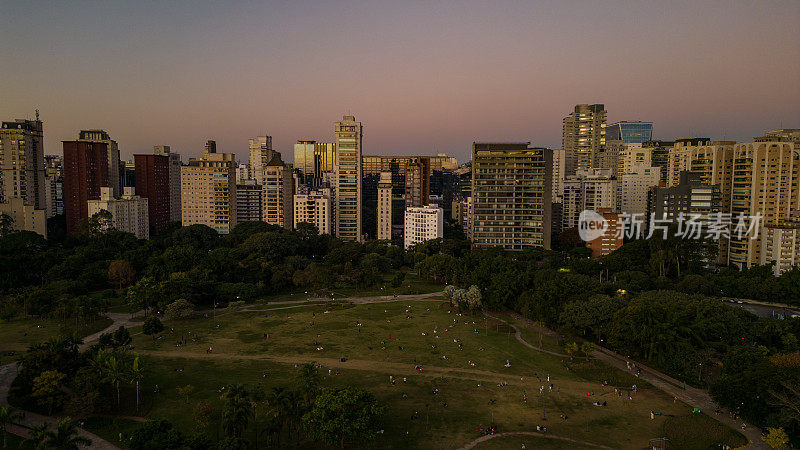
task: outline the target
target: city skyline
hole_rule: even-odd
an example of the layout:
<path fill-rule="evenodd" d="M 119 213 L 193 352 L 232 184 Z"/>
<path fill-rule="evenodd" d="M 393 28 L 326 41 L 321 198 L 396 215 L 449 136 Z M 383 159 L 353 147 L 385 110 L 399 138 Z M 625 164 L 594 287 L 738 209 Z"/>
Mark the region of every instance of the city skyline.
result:
<path fill-rule="evenodd" d="M 288 4 L 177 5 L 155 8 L 150 5 L 106 3 L 83 8 L 60 4 L 41 9 L 26 3 L 4 5 L 10 19 L 0 32 L 6 44 L 2 50 L 4 81 L 0 86 L 5 117 L 32 117 L 39 108 L 44 125 L 45 154 L 59 154 L 61 140 L 72 140 L 81 129 L 105 129 L 119 145 L 123 159 L 151 151 L 153 145 L 169 145 L 185 158 L 200 157 L 206 139 L 217 140 L 220 150 L 246 160 L 249 137 L 272 135 L 276 150 L 288 158 L 297 139 L 333 142 L 332 123 L 344 115 L 355 115 L 364 125 L 364 155 L 434 154 L 440 151 L 466 162 L 472 142 L 521 141 L 548 148 L 560 148 L 562 119 L 579 103 L 605 103 L 609 123 L 628 120 L 652 121 L 655 140 L 699 136 L 746 142 L 770 129 L 794 126 L 800 115 L 800 44 L 793 29 L 800 15 L 800 3 L 731 4 L 721 10 L 709 2 L 667 8 L 656 3 L 590 5 L 576 2 L 505 3 L 500 6 L 469 2 L 434 5 L 381 5 L 348 3 L 310 7 Z"/>

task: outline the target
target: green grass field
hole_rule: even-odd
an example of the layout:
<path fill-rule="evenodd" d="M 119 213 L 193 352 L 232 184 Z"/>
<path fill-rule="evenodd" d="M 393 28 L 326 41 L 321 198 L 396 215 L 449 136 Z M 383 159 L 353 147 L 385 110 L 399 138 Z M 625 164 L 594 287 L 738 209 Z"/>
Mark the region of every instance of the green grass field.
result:
<path fill-rule="evenodd" d="M 598 363 L 572 361 L 540 353 L 518 343 L 504 325 L 481 317 L 461 316 L 440 301 L 420 301 L 342 306 L 327 304 L 294 307 L 259 305 L 243 310 L 218 310 L 215 318 L 198 318 L 182 322 L 167 322 L 163 339 L 156 340 L 141 334 L 134 337 L 135 350 L 146 357 L 148 372 L 143 388 L 142 410 L 135 412 L 132 387 L 125 390 L 122 414 L 168 419 L 186 433 L 198 430 L 191 411 L 199 401 L 209 401 L 215 408 L 214 424 L 202 431 L 214 439 L 219 432 L 220 388 L 233 382 L 265 388 L 290 385 L 297 376 L 296 363 L 315 361 L 322 364 L 323 385 L 356 385 L 370 389 L 387 408 L 384 434 L 372 444 L 376 448 L 457 448 L 481 436 L 478 429 L 494 421 L 500 431 L 534 431 L 537 424 L 546 425 L 550 434 L 621 448 L 643 448 L 650 438 L 661 436 L 666 418 L 691 416 L 691 408 L 648 386 L 641 386 L 631 399 L 614 393 L 614 385 L 627 390 L 634 377 Z M 564 448 L 564 442 L 520 436 L 482 443 L 479 448 L 510 448 L 527 441 L 529 448 Z M 116 442 L 119 433 L 131 429 L 136 424 L 119 420 L 87 422 L 89 429 Z M 177 389 L 187 385 L 194 387 L 188 398 L 179 395 Z M 422 374 L 413 369 L 416 363 L 424 365 Z M 651 421 L 650 410 L 663 413 Z M 608 403 L 606 407 L 591 405 L 595 401 Z M 189 343 L 177 348 L 179 338 Z M 390 374 L 397 380 L 394 386 L 389 383 Z M 249 440 L 254 441 L 256 432 L 251 429 Z"/>
<path fill-rule="evenodd" d="M 20 353 L 25 350 L 32 344 L 42 342 L 62 334 L 72 335 L 76 330 L 75 324 L 68 322 L 64 324 L 56 320 L 48 319 L 15 319 L 7 322 L 0 322 L 0 352 L 1 358 L 0 363 L 8 362 L 8 352 Z M 86 336 L 103 329 L 111 324 L 111 320 L 103 317 L 85 325 L 77 326 L 79 336 Z"/>

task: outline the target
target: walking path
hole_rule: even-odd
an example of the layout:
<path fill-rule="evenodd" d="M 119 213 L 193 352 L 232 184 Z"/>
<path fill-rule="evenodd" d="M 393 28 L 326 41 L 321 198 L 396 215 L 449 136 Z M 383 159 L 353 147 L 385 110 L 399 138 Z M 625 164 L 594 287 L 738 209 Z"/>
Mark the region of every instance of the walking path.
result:
<path fill-rule="evenodd" d="M 749 441 L 748 448 L 767 449 L 768 447 L 761 439 L 761 430 L 752 425 L 746 423 L 746 429 L 741 430 L 742 420 L 734 420 L 729 414 L 713 412 L 721 409 L 711 398 L 707 391 L 689 386 L 678 380 L 654 369 L 636 362 L 603 347 L 596 346 L 597 350 L 593 352 L 591 356 L 623 371 L 631 371 L 629 364 L 642 370 L 639 377 L 660 390 L 704 412 L 711 417 L 735 430 L 739 430 Z M 523 345 L 538 351 L 553 355 L 570 357 L 568 355 L 563 355 L 536 347 L 524 341 L 519 330 L 514 325 L 508 324 L 516 330 L 515 336 Z M 515 319 L 525 321 L 522 317 L 516 314 L 511 314 Z"/>
<path fill-rule="evenodd" d="M 57 417 L 46 416 L 27 411 L 18 410 L 24 417 L 7 428 L 8 432 L 24 438 L 28 438 L 28 430 L 33 427 L 47 424 L 51 427 L 55 427 L 57 423 Z M 86 349 L 104 333 L 112 332 L 121 326 L 131 327 L 131 319 L 138 314 L 116 313 L 108 313 L 107 315 L 113 322 L 105 329 L 84 338 L 84 344 L 80 345 L 82 350 Z M 8 396 L 11 385 L 18 373 L 20 367 L 15 363 L 0 366 L 0 404 L 9 405 Z M 79 434 L 92 441 L 90 449 L 109 450 L 119 449 L 115 445 L 84 429 L 78 428 Z"/>
<path fill-rule="evenodd" d="M 461 447 L 459 450 L 468 450 L 483 442 L 496 438 L 508 436 L 519 436 L 517 435 L 532 436 L 538 438 L 564 441 L 583 445 L 605 449 L 611 449 L 613 448 L 602 445 L 566 437 L 549 434 L 544 434 L 540 432 L 531 432 L 521 431 L 519 432 L 506 432 L 483 436 L 472 441 Z M 531 448 L 535 448 L 534 444 Z"/>

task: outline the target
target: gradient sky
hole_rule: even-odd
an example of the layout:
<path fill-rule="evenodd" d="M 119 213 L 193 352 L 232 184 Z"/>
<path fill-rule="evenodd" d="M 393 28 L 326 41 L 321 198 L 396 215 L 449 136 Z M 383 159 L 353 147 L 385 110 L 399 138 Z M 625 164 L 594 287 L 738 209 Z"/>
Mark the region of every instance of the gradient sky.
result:
<path fill-rule="evenodd" d="M 653 120 L 655 138 L 668 139 L 697 135 L 746 141 L 770 128 L 800 126 L 800 0 L 777 1 L 485 1 L 335 1 L 294 1 L 278 2 L 59 2 L 5 1 L 0 8 L 0 119 L 31 117 L 37 107 L 45 124 L 45 153 L 61 153 L 61 140 L 74 139 L 81 128 L 105 128 L 119 144 L 124 160 L 134 153 L 151 153 L 153 144 L 169 144 L 186 158 L 201 155 L 205 139 L 216 139 L 219 149 L 246 158 L 249 137 L 272 134 L 276 149 L 287 155 L 296 139 L 333 140 L 333 122 L 350 112 L 365 124 L 364 154 L 432 154 L 442 151 L 466 161 L 472 140 L 531 141 L 535 146 L 560 147 L 561 121 L 577 103 L 605 103 L 610 123 L 619 120 Z"/>

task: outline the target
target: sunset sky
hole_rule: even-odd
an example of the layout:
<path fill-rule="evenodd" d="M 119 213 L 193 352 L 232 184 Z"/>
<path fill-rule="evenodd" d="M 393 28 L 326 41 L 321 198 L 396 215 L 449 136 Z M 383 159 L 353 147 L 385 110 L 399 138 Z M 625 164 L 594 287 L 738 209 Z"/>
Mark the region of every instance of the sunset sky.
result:
<path fill-rule="evenodd" d="M 151 153 L 153 144 L 169 144 L 186 158 L 201 155 L 205 139 L 216 139 L 219 149 L 246 158 L 248 138 L 269 133 L 286 158 L 296 139 L 333 140 L 333 122 L 348 112 L 364 123 L 364 154 L 431 154 L 442 151 L 466 161 L 471 141 L 531 141 L 535 146 L 560 147 L 561 121 L 577 103 L 605 103 L 610 123 L 619 120 L 653 120 L 655 138 L 670 139 L 696 135 L 746 141 L 772 127 L 800 128 L 800 1 L 569 1 L 460 1 L 420 2 L 389 1 L 183 2 L 55 2 L 9 1 L 0 4 L 0 120 L 32 117 L 37 107 L 45 124 L 45 153 L 61 153 L 61 140 L 74 139 L 79 129 L 104 128 L 118 141 L 124 160 L 134 153 Z"/>

